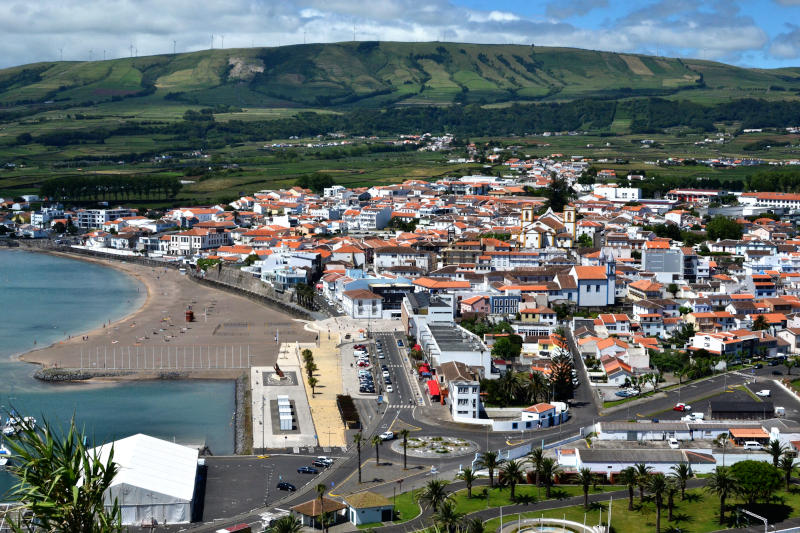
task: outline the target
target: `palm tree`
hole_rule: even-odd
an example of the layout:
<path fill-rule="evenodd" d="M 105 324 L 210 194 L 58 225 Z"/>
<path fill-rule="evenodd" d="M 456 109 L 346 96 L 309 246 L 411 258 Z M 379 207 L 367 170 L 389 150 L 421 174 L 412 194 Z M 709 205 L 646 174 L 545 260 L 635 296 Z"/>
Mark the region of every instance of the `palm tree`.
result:
<path fill-rule="evenodd" d="M 317 493 L 319 501 L 320 507 L 319 521 L 322 528 L 326 531 L 324 516 L 324 494 L 327 486 L 323 483 L 321 483 L 316 485 L 315 489 Z"/>
<path fill-rule="evenodd" d="M 797 366 L 798 362 L 796 358 L 793 357 L 789 357 L 791 358 L 787 358 L 784 362 L 784 365 L 787 369 L 787 375 L 791 375 L 791 369 Z"/>
<path fill-rule="evenodd" d="M 647 481 L 647 487 L 649 492 L 654 494 L 656 506 L 656 533 L 660 533 L 661 509 L 663 501 L 663 496 L 667 489 L 668 484 L 664 474 L 658 473 L 656 474 L 650 475 Z"/>
<path fill-rule="evenodd" d="M 527 462 L 533 466 L 535 474 L 535 479 L 537 487 L 541 485 L 540 481 L 540 477 L 542 462 L 544 458 L 544 450 L 540 447 L 534 448 L 526 455 Z"/>
<path fill-rule="evenodd" d="M 784 453 L 780 459 L 778 464 L 778 468 L 785 473 L 786 490 L 789 491 L 790 488 L 791 476 L 796 466 L 793 458 L 788 453 Z"/>
<path fill-rule="evenodd" d="M 378 435 L 374 435 L 371 440 L 371 444 L 375 446 L 376 462 L 376 466 L 380 466 L 379 455 L 379 449 L 383 442 L 383 439 Z"/>
<path fill-rule="evenodd" d="M 784 453 L 786 449 L 780 442 L 778 439 L 771 439 L 768 444 L 766 450 L 772 457 L 773 466 L 778 467 L 779 460 Z"/>
<path fill-rule="evenodd" d="M 426 507 L 436 512 L 448 497 L 446 489 L 448 482 L 444 480 L 439 480 L 435 479 L 427 482 L 420 492 L 417 497 L 418 501 Z"/>
<path fill-rule="evenodd" d="M 551 498 L 551 490 L 553 483 L 553 477 L 557 474 L 559 467 L 553 458 L 545 457 L 542 462 L 542 479 L 545 485 L 546 493 L 546 498 Z"/>
<path fill-rule="evenodd" d="M 621 483 L 625 484 L 627 486 L 629 494 L 629 501 L 628 510 L 633 512 L 634 491 L 638 483 L 638 478 L 636 470 L 632 467 L 627 467 L 621 471 L 619 479 Z"/>
<path fill-rule="evenodd" d="M 718 496 L 720 501 L 719 524 L 724 524 L 725 499 L 737 490 L 738 486 L 736 479 L 730 470 L 730 467 L 716 467 L 715 471 L 711 474 L 704 489 Z"/>
<path fill-rule="evenodd" d="M 457 475 L 458 479 L 464 481 L 468 492 L 468 499 L 471 499 L 472 495 L 472 488 L 473 484 L 477 478 L 474 471 L 470 467 L 466 467 Z"/>
<path fill-rule="evenodd" d="M 309 349 L 304 349 L 301 353 L 302 358 L 305 364 L 311 360 L 313 360 L 313 354 L 311 350 Z"/>
<path fill-rule="evenodd" d="M 667 485 L 666 486 L 667 501 L 668 513 L 668 521 L 673 521 L 674 499 L 674 495 L 679 491 L 681 486 L 680 481 L 677 477 L 673 475 L 666 476 Z"/>
<path fill-rule="evenodd" d="M 407 442 L 410 431 L 405 428 L 398 432 L 403 439 L 402 443 L 403 451 L 403 469 L 407 471 Z"/>
<path fill-rule="evenodd" d="M 277 519 L 269 528 L 268 533 L 300 533 L 304 527 L 296 515 L 290 514 Z"/>
<path fill-rule="evenodd" d="M 458 529 L 464 515 L 456 510 L 456 504 L 447 497 L 439 506 L 433 517 L 435 525 L 448 532 L 448 533 L 452 533 Z"/>
<path fill-rule="evenodd" d="M 490 479 L 490 488 L 494 487 L 493 481 L 494 471 L 502 462 L 499 458 L 498 453 L 493 451 L 485 451 L 481 456 L 479 460 L 479 464 L 481 468 L 486 468 L 488 471 Z"/>
<path fill-rule="evenodd" d="M 462 528 L 463 533 L 485 533 L 485 528 L 483 522 L 480 518 L 473 518 L 467 520 L 464 524 Z"/>
<path fill-rule="evenodd" d="M 499 480 L 502 485 L 506 485 L 510 487 L 510 498 L 513 502 L 515 498 L 515 486 L 523 481 L 524 470 L 520 461 L 512 460 L 504 463 L 499 473 Z"/>
<path fill-rule="evenodd" d="M 311 388 L 312 388 L 312 397 L 314 397 L 315 393 L 315 387 L 316 387 L 318 383 L 318 379 L 312 376 L 308 378 L 308 383 Z"/>
<path fill-rule="evenodd" d="M 692 476 L 691 469 L 687 463 L 679 463 L 681 464 L 674 465 L 671 469 L 673 472 L 674 477 L 678 480 L 679 485 L 681 494 L 681 500 L 685 500 L 685 491 L 687 482 Z"/>
<path fill-rule="evenodd" d="M 765 330 L 769 328 L 769 325 L 763 315 L 759 314 L 754 321 L 751 327 L 752 331 L 761 330 Z"/>
<path fill-rule="evenodd" d="M 589 494 L 589 489 L 593 481 L 594 476 L 589 468 L 581 468 L 578 474 L 578 481 L 582 486 L 584 497 L 584 506 L 585 510 L 588 510 L 589 504 L 588 498 Z"/>
<path fill-rule="evenodd" d="M 357 453 L 358 479 L 358 483 L 361 484 L 362 482 L 362 473 L 361 468 L 362 464 L 361 457 L 361 445 L 364 440 L 362 433 L 359 432 L 353 435 L 353 441 L 357 448 Z"/>
<path fill-rule="evenodd" d="M 651 472 L 652 468 L 643 463 L 636 463 L 633 468 L 635 469 L 637 477 L 637 483 L 639 488 L 640 496 L 640 503 L 643 503 L 644 499 L 644 490 Z"/>
<path fill-rule="evenodd" d="M 91 449 L 86 446 L 87 439 L 77 427 L 73 417 L 65 434 L 54 428 L 45 420 L 38 428 L 24 422 L 19 433 L 5 441 L 15 459 L 7 469 L 18 480 L 8 493 L 36 518 L 38 529 L 45 531 L 61 531 L 116 532 L 121 531 L 121 512 L 116 497 L 105 496 L 119 470 L 119 466 L 115 463 L 113 446 L 107 450 L 107 457 L 102 457 L 98 449 Z M 8 517 L 15 531 L 28 531 L 30 526 L 28 513 L 18 513 L 17 518 Z"/>

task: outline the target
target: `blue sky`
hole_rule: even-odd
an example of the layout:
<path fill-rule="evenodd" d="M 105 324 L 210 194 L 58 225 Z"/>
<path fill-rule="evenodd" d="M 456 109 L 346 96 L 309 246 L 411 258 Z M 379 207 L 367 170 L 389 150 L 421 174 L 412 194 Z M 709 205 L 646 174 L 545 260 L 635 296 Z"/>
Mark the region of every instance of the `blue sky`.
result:
<path fill-rule="evenodd" d="M 173 44 L 178 51 L 191 51 L 215 47 L 273 46 L 309 42 L 352 41 L 354 26 L 357 40 L 427 41 L 440 40 L 485 43 L 518 43 L 573 47 L 709 59 L 751 67 L 800 66 L 800 0 L 648 0 L 636 1 L 608 0 L 244 0 L 140 0 L 3 0 L 0 4 L 0 67 L 53 59 L 82 60 L 121 57 L 134 53 L 145 55 L 172 52 Z"/>

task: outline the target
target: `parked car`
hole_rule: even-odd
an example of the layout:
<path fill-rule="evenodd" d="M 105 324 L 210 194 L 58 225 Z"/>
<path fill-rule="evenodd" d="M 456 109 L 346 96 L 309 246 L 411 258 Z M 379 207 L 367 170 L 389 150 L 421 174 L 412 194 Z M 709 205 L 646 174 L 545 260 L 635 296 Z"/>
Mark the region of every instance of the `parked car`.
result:
<path fill-rule="evenodd" d="M 393 440 L 395 437 L 394 433 L 391 431 L 386 431 L 380 435 L 380 439 L 385 441 L 389 440 Z"/>
<path fill-rule="evenodd" d="M 390 375 L 389 371 L 387 370 L 383 370 L 382 373 L 383 377 L 389 377 Z"/>
<path fill-rule="evenodd" d="M 287 491 L 293 492 L 296 491 L 296 487 L 292 484 L 287 482 L 282 481 L 277 484 L 277 489 Z"/>
<path fill-rule="evenodd" d="M 759 363 L 756 363 L 753 368 L 758 369 L 759 369 L 763 368 L 763 364 Z"/>
<path fill-rule="evenodd" d="M 391 384 L 387 384 L 386 387 L 386 392 L 390 392 L 389 393 L 393 392 L 393 386 Z"/>
<path fill-rule="evenodd" d="M 315 474 L 319 473 L 319 470 L 313 467 L 308 466 L 304 466 L 297 469 L 297 472 L 300 473 Z"/>
<path fill-rule="evenodd" d="M 673 408 L 674 411 L 678 411 L 682 412 L 687 411 L 691 411 L 691 406 L 684 403 L 677 403 Z"/>
<path fill-rule="evenodd" d="M 403 347 L 404 345 L 403 341 L 400 339 L 398 339 L 397 342 L 397 346 L 399 347 Z"/>
<path fill-rule="evenodd" d="M 312 461 L 312 466 L 325 468 L 325 467 L 329 466 L 329 464 L 325 462 L 318 459 L 316 459 Z"/>
<path fill-rule="evenodd" d="M 330 466 L 335 461 L 331 458 L 326 456 L 319 456 L 315 459 L 326 464 L 326 466 Z"/>
<path fill-rule="evenodd" d="M 762 397 L 770 397 L 771 393 L 771 391 L 767 389 L 763 389 L 755 393 L 757 396 Z"/>
<path fill-rule="evenodd" d="M 668 441 L 668 444 L 671 449 L 678 449 L 679 447 L 679 442 L 678 440 L 674 438 L 670 438 Z"/>
<path fill-rule="evenodd" d="M 746 441 L 743 445 L 743 449 L 748 450 L 762 450 L 763 446 L 759 443 L 755 441 Z"/>

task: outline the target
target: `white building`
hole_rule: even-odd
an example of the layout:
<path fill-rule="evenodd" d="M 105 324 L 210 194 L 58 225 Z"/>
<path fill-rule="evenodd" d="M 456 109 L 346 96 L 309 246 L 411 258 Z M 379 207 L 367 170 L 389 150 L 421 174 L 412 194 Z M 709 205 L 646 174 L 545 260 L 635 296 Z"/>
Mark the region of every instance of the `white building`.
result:
<path fill-rule="evenodd" d="M 120 468 L 104 497 L 107 510 L 116 498 L 121 510 L 122 524 L 137 526 L 156 520 L 160 524 L 190 523 L 192 516 L 192 507 L 197 469 L 198 451 L 194 449 L 142 434 L 137 434 L 130 437 L 100 446 L 91 452 L 97 452 L 101 462 L 105 463 L 113 446 L 113 460 Z"/>
<path fill-rule="evenodd" d="M 91 228 L 101 228 L 104 223 L 120 218 L 136 216 L 138 211 L 125 208 L 115 208 L 113 209 L 84 209 L 77 211 L 72 221 L 77 227 L 86 229 Z"/>
<path fill-rule="evenodd" d="M 606 199 L 612 201 L 625 202 L 641 200 L 641 188 L 621 187 L 610 184 L 598 184 L 594 186 L 593 193 Z"/>
<path fill-rule="evenodd" d="M 480 383 L 476 376 L 465 364 L 458 361 L 450 361 L 440 365 L 437 370 L 439 378 L 448 391 L 448 404 L 453 420 L 457 422 L 461 421 L 468 422 L 480 418 L 480 413 L 482 408 L 480 398 Z"/>
<path fill-rule="evenodd" d="M 342 303 L 344 310 L 350 317 L 358 319 L 378 319 L 382 318 L 382 297 L 366 289 L 356 289 L 342 292 Z"/>

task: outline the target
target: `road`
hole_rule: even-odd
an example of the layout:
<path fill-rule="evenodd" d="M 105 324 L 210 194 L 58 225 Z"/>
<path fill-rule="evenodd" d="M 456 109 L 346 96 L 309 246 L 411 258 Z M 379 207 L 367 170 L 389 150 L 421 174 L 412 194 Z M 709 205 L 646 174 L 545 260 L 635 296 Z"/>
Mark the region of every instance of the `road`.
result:
<path fill-rule="evenodd" d="M 591 389 L 587 384 L 582 362 L 578 356 L 574 360 L 582 383 L 577 389 L 572 404 L 570 421 L 561 426 L 523 433 L 505 434 L 490 433 L 467 425 L 443 422 L 430 416 L 430 410 L 442 408 L 431 404 L 426 397 L 405 355 L 405 348 L 398 347 L 397 340 L 407 341 L 402 334 L 375 333 L 375 340 L 381 339 L 385 360 L 374 359 L 378 371 L 382 362 L 388 367 L 394 391 L 385 395 L 385 402 L 379 404 L 370 400 L 365 400 L 366 409 L 371 409 L 372 418 L 362 431 L 366 438 L 403 425 L 418 428 L 420 435 L 448 435 L 475 441 L 481 450 L 507 448 L 510 440 L 514 443 L 531 442 L 536 445 L 556 442 L 567 436 L 577 434 L 578 428 L 600 421 L 659 418 L 668 419 L 679 418 L 681 414 L 671 410 L 677 402 L 694 403 L 697 409 L 706 410 L 709 399 L 721 395 L 744 398 L 747 394 L 739 390 L 732 392 L 737 386 L 746 385 L 753 391 L 768 387 L 772 392 L 772 401 L 787 408 L 787 418 L 800 419 L 800 403 L 773 383 L 773 372 L 787 373 L 785 366 L 767 367 L 746 373 L 728 373 L 719 375 L 663 393 L 654 398 L 630 403 L 629 407 L 604 415 L 599 414 Z M 305 457 L 291 456 L 272 457 L 264 460 L 259 470 L 268 480 L 269 490 L 262 501 L 267 507 L 260 507 L 212 524 L 194 524 L 191 529 L 199 531 L 214 531 L 225 525 L 244 522 L 254 523 L 259 521 L 259 514 L 270 508 L 286 509 L 315 497 L 314 487 L 319 483 L 336 488 L 357 470 L 356 451 L 352 445 L 331 467 L 317 476 L 293 474 L 297 464 L 310 462 L 313 454 Z M 298 475 L 305 484 L 296 493 L 286 494 L 273 490 L 277 480 L 276 476 L 284 475 L 294 484 Z M 441 472 L 454 471 L 469 458 L 437 459 L 437 466 Z M 384 446 L 381 456 L 398 456 L 388 446 Z M 214 509 L 221 508 L 211 493 L 212 498 L 209 502 Z M 376 387 L 384 382 L 376 377 Z M 424 476 L 427 472 L 419 472 L 416 476 Z M 362 455 L 370 452 L 362 448 Z"/>

